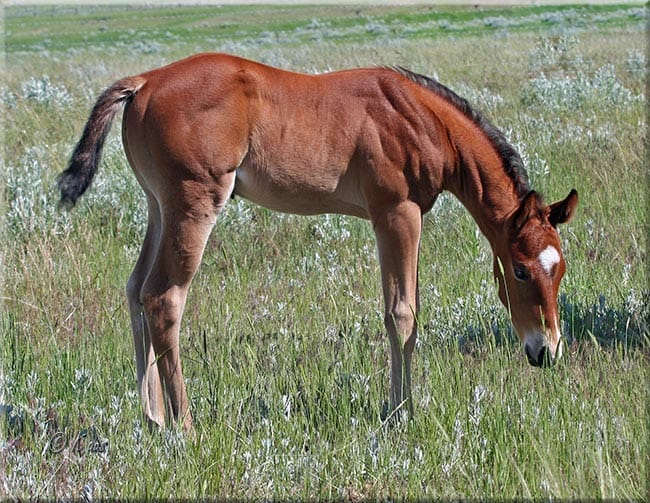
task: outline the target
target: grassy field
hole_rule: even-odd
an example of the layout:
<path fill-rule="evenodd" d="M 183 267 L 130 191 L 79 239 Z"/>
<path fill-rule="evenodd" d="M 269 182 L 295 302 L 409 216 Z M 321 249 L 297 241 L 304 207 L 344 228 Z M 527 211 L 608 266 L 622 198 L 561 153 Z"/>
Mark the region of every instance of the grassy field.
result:
<path fill-rule="evenodd" d="M 6 69 L 0 95 L 4 116 L 2 282 L 0 321 L 0 498 L 124 498 L 215 497 L 241 499 L 516 498 L 642 499 L 648 495 L 648 337 L 646 97 L 646 10 L 640 5 L 495 8 L 237 6 L 180 8 L 78 7 L 10 7 L 5 10 Z M 64 168 L 97 94 L 112 81 L 199 51 L 225 51 L 308 73 L 355 66 L 401 65 L 440 79 L 481 108 L 507 135 L 525 159 L 533 186 L 553 201 L 564 197 L 573 186 L 582 194 L 578 215 L 560 231 L 568 266 L 559 302 L 570 353 L 558 366 L 544 371 L 529 367 L 494 291 L 489 246 L 470 217 L 454 199 L 444 195 L 425 219 L 420 276 L 422 308 L 414 367 L 415 418 L 390 429 L 379 418 L 388 393 L 388 341 L 384 335 L 378 264 L 369 223 L 340 216 L 303 217 L 275 214 L 236 199 L 223 211 L 190 294 L 180 341 L 198 440 L 194 442 L 173 429 L 151 434 L 142 428 L 124 286 L 137 255 L 145 224 L 145 202 L 122 152 L 118 126 L 111 134 L 95 184 L 71 213 L 57 209 L 56 175 Z"/>

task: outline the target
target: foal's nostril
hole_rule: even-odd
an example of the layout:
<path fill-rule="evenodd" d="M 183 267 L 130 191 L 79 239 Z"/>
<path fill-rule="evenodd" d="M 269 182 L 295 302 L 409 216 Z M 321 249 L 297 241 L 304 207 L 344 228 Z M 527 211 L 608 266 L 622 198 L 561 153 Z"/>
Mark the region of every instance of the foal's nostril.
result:
<path fill-rule="evenodd" d="M 529 347 L 525 345 L 525 352 L 529 363 L 534 366 L 539 367 L 550 367 L 553 362 L 551 354 L 547 346 L 542 346 L 539 351 L 537 355 L 533 355 Z"/>
<path fill-rule="evenodd" d="M 540 351 L 538 357 L 538 364 L 542 367 L 549 367 L 551 366 L 553 362 L 550 351 L 549 350 L 547 346 L 543 346 Z"/>
<path fill-rule="evenodd" d="M 529 364 L 533 365 L 534 366 L 540 366 L 539 360 L 531 354 L 530 348 L 526 345 L 525 347 L 525 351 Z"/>

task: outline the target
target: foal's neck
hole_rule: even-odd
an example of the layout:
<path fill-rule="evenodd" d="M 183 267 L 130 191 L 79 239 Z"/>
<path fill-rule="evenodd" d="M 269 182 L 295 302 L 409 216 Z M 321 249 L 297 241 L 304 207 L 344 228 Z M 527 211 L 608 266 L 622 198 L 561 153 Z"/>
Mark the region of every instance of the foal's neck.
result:
<path fill-rule="evenodd" d="M 491 243 L 503 233 L 505 223 L 519 207 L 521 197 L 515 181 L 508 174 L 504 166 L 505 162 L 487 136 L 477 128 L 475 134 L 468 135 L 466 131 L 459 135 L 450 131 L 458 157 L 451 172 L 446 178 L 446 189 L 453 193 L 470 212 L 482 232 Z M 467 141 L 469 135 L 472 141 Z"/>

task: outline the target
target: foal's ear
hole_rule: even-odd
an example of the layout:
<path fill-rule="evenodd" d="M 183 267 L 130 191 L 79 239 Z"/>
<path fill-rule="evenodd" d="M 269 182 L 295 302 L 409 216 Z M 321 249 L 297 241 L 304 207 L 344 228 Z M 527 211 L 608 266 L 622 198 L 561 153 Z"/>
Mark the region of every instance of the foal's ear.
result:
<path fill-rule="evenodd" d="M 550 205 L 549 221 L 553 227 L 557 227 L 558 224 L 566 223 L 572 218 L 578 203 L 578 194 L 576 190 L 572 189 L 568 196 L 563 200 Z"/>
<path fill-rule="evenodd" d="M 540 196 L 535 191 L 531 190 L 524 198 L 521 202 L 519 208 L 515 213 L 512 220 L 512 228 L 516 234 L 519 232 L 529 219 L 537 215 L 540 215 L 542 206 Z"/>

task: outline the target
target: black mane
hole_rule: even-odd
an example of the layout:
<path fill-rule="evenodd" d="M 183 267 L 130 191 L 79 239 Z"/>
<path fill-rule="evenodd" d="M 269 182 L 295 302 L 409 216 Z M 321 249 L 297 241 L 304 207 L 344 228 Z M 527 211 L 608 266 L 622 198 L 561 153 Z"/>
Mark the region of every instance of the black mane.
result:
<path fill-rule="evenodd" d="M 520 155 L 517 151 L 507 140 L 502 132 L 488 121 L 486 117 L 466 100 L 447 87 L 433 79 L 408 70 L 402 67 L 394 67 L 392 70 L 433 92 L 450 103 L 474 123 L 479 128 L 484 132 L 502 159 L 504 168 L 507 174 L 514 181 L 518 196 L 522 199 L 530 191 L 528 177 Z"/>

